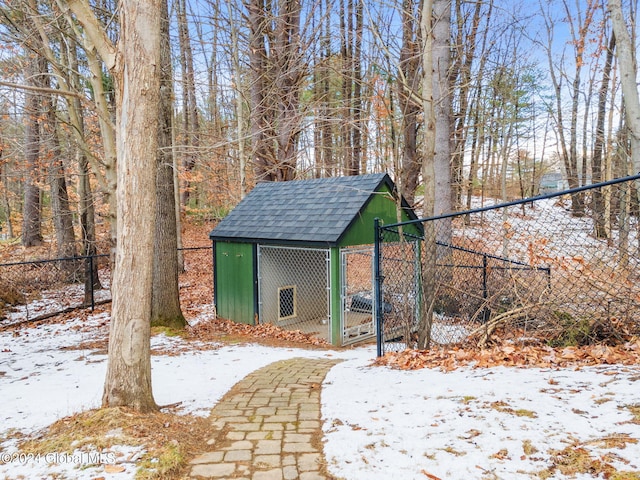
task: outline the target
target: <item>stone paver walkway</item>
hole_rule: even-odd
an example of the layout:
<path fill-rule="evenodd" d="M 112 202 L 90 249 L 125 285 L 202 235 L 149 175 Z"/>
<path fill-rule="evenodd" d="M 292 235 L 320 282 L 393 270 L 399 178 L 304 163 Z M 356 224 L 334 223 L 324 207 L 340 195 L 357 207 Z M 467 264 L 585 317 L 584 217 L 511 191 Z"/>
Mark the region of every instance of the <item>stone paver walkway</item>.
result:
<path fill-rule="evenodd" d="M 331 478 L 326 471 L 321 441 L 322 435 L 320 404 L 321 384 L 330 368 L 341 360 L 294 358 L 273 363 L 250 374 L 233 387 L 212 410 L 212 421 L 215 432 L 209 441 L 210 451 L 199 456 L 192 461 L 191 478 L 201 478 L 264 480 L 326 480 Z"/>

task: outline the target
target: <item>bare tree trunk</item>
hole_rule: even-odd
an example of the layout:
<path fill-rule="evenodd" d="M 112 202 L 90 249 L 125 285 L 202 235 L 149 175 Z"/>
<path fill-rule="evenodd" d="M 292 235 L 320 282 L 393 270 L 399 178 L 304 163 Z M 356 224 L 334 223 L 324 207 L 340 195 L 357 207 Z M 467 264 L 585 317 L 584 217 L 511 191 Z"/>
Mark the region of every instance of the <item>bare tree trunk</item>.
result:
<path fill-rule="evenodd" d="M 471 109 L 473 114 L 471 114 L 473 129 L 473 135 L 470 156 L 470 160 L 469 175 L 467 183 L 467 188 L 466 209 L 471 210 L 474 185 L 477 180 L 477 174 L 480 156 L 483 149 L 485 136 L 485 124 L 480 121 L 482 114 L 482 105 L 483 89 L 482 80 L 484 75 L 487 57 L 487 47 L 488 35 L 486 32 L 482 38 L 482 47 L 480 55 L 481 60 L 478 70 L 478 78 L 479 80 L 474 98 L 475 104 Z M 464 148 L 463 138 L 454 150 L 454 155 L 460 153 L 457 148 Z M 489 2 L 489 8 L 488 17 L 491 17 L 493 10 L 493 2 Z M 470 222 L 471 216 L 465 216 L 465 222 Z M 458 126 L 455 130 L 459 136 L 464 134 L 458 131 Z M 484 181 L 483 183 L 483 193 L 484 191 Z M 456 164 L 454 160 L 454 169 Z"/>
<path fill-rule="evenodd" d="M 608 0 L 608 9 L 610 13 L 614 34 L 616 38 L 616 53 L 619 65 L 626 121 L 629 132 L 629 138 L 631 146 L 631 155 L 634 172 L 640 172 L 640 101 L 637 88 L 636 75 L 636 64 L 634 56 L 635 49 L 625 22 L 622 10 L 621 0 Z"/>
<path fill-rule="evenodd" d="M 601 85 L 598 95 L 598 107 L 596 123 L 596 131 L 594 147 L 592 158 L 592 178 L 594 184 L 603 181 L 603 154 L 605 138 L 605 127 L 606 105 L 615 45 L 615 35 L 612 35 L 607 48 L 606 58 L 603 70 Z M 597 238 L 609 238 L 609 233 L 607 226 L 603 193 L 601 189 L 593 189 L 593 212 L 595 228 L 595 234 Z"/>
<path fill-rule="evenodd" d="M 400 178 L 401 192 L 410 206 L 415 204 L 415 193 L 418 186 L 421 167 L 421 158 L 418 151 L 418 116 L 422 108 L 419 99 L 420 76 L 421 72 L 420 65 L 420 18 L 414 0 L 403 0 L 402 23 L 403 41 L 400 53 L 400 77 L 398 83 L 398 94 L 399 104 L 402 116 L 403 143 L 402 154 L 402 165 Z"/>
<path fill-rule="evenodd" d="M 320 0 L 317 4 L 319 23 L 319 38 L 317 44 L 314 45 L 312 63 L 314 65 L 313 72 L 313 98 L 317 113 L 314 117 L 313 124 L 313 139 L 314 153 L 313 178 L 323 178 L 323 165 L 324 163 L 322 145 L 322 136 L 323 132 L 322 127 L 324 120 L 323 110 L 326 100 L 323 95 L 323 88 L 324 66 L 323 50 L 326 40 L 326 34 L 324 31 L 324 3 Z M 314 30 L 316 17 L 314 15 Z"/>
<path fill-rule="evenodd" d="M 451 0 L 433 0 L 433 84 L 433 95 L 436 121 L 435 134 L 434 170 L 435 176 L 435 191 L 434 214 L 438 215 L 452 212 L 451 166 L 452 150 L 451 131 L 452 119 L 450 73 L 451 60 L 450 45 Z M 447 244 L 451 243 L 452 230 L 451 219 L 438 221 L 437 230 L 437 240 Z"/>
<path fill-rule="evenodd" d="M 0 147 L 0 172 L 2 180 L 3 190 L 3 200 L 5 213 L 6 217 L 7 231 L 7 238 L 11 239 L 14 235 L 13 228 L 13 224 L 11 218 L 12 211 L 11 206 L 9 199 L 9 187 L 8 162 L 2 162 L 3 153 L 3 149 Z"/>
<path fill-rule="evenodd" d="M 300 33 L 301 5 L 295 0 L 285 0 L 273 3 L 262 0 L 249 0 L 247 5 L 250 28 L 249 49 L 251 84 L 251 128 L 253 145 L 254 170 L 257 181 L 284 181 L 293 179 L 296 173 L 297 145 L 302 123 L 302 115 L 300 111 L 300 98 L 305 71 Z"/>
<path fill-rule="evenodd" d="M 326 9 L 324 31 L 322 46 L 323 53 L 322 84 L 322 105 L 321 109 L 322 115 L 322 122 L 321 126 L 322 136 L 321 146 L 322 152 L 322 176 L 327 177 L 333 176 L 335 163 L 333 151 L 333 134 L 330 117 L 330 93 L 331 67 L 329 63 L 332 57 L 331 50 L 330 34 L 331 28 L 331 16 L 329 12 L 331 8 L 331 0 L 326 0 Z"/>
<path fill-rule="evenodd" d="M 271 180 L 273 173 L 270 169 L 266 144 L 267 130 L 269 123 L 268 112 L 265 106 L 266 99 L 267 71 L 267 55 L 264 40 L 264 21 L 262 13 L 264 0 L 248 0 L 247 6 L 250 31 L 249 36 L 249 66 L 251 78 L 250 97 L 250 118 L 252 145 L 252 158 L 255 175 L 257 182 Z"/>
<path fill-rule="evenodd" d="M 82 256 L 95 256 L 97 253 L 95 223 L 95 211 L 93 195 L 91 188 L 89 166 L 86 155 L 83 152 L 77 151 L 78 175 L 79 216 L 82 239 Z M 98 263 L 96 258 L 91 260 L 85 260 L 84 283 L 84 305 L 90 305 L 92 301 L 92 291 L 102 288 L 98 273 Z"/>
<path fill-rule="evenodd" d="M 58 154 L 53 156 L 49 171 L 51 192 L 51 206 L 57 245 L 58 256 L 63 257 L 71 257 L 76 255 L 75 237 L 65 174 L 64 166 L 60 157 L 58 148 Z M 52 140 L 57 143 L 57 138 Z"/>
<path fill-rule="evenodd" d="M 157 410 L 151 387 L 150 329 L 156 197 L 156 171 L 158 136 L 148 132 L 158 132 L 160 84 L 158 67 L 160 63 L 160 0 L 141 0 L 137 2 L 122 2 L 119 7 L 121 34 L 117 48 L 113 45 L 85 0 L 69 0 L 68 5 L 74 12 L 111 72 L 115 81 L 117 132 L 117 249 L 112 289 L 113 295 L 107 371 L 103 395 L 103 407 L 128 406 L 140 411 Z"/>
<path fill-rule="evenodd" d="M 478 170 L 480 153 L 482 149 L 482 144 L 484 137 L 483 133 L 483 128 L 480 124 L 479 115 L 479 98 L 481 94 L 481 89 L 478 87 L 478 94 L 476 98 L 476 105 L 472 108 L 470 117 L 474 126 L 471 145 L 469 168 L 469 174 L 467 182 L 466 210 L 470 210 L 472 205 L 472 199 Z M 471 220 L 470 214 L 465 217 L 465 223 L 469 224 Z"/>
<path fill-rule="evenodd" d="M 179 329 L 186 327 L 186 321 L 181 310 L 178 283 L 178 262 L 177 223 L 174 190 L 172 135 L 173 125 L 173 74 L 171 64 L 169 29 L 169 18 L 166 0 L 160 0 L 162 4 L 161 21 L 160 84 L 156 192 L 157 196 L 155 220 L 154 252 L 151 326 L 162 326 Z"/>
<path fill-rule="evenodd" d="M 547 53 L 551 77 L 555 92 L 556 108 L 556 128 L 561 150 L 561 154 L 569 188 L 577 188 L 580 184 L 580 173 L 578 168 L 577 141 L 577 119 L 578 115 L 582 67 L 584 63 L 583 54 L 587 36 L 597 4 L 592 0 L 588 0 L 583 20 L 580 9 L 577 13 L 570 9 L 566 1 L 563 2 L 569 23 L 571 38 L 571 43 L 574 47 L 575 63 L 575 68 L 571 91 L 571 113 L 568 137 L 564 123 L 563 111 L 565 110 L 562 99 L 563 85 L 556 72 L 557 68 L 553 63 L 553 52 L 551 45 L 553 26 L 549 17 L 545 17 L 549 43 L 547 47 Z M 580 217 L 585 215 L 584 194 L 580 192 L 571 196 L 572 205 L 571 209 L 572 215 Z"/>
<path fill-rule="evenodd" d="M 436 199 L 436 173 L 434 165 L 435 161 L 436 133 L 436 116 L 434 102 L 434 86 L 433 57 L 434 41 L 432 23 L 434 5 L 432 0 L 423 0 L 422 12 L 420 25 L 423 44 L 422 56 L 423 68 L 423 86 L 422 91 L 425 128 L 425 152 L 422 167 L 422 174 L 424 185 L 424 217 L 431 217 L 434 213 L 434 206 Z M 431 343 L 431 330 L 433 319 L 433 308 L 435 296 L 436 232 L 434 222 L 425 222 L 424 227 L 424 234 L 421 270 L 421 281 L 422 297 L 420 319 L 418 330 L 418 348 L 429 348 Z"/>
<path fill-rule="evenodd" d="M 450 76 L 458 79 L 458 107 L 456 112 L 452 114 L 453 120 L 452 170 L 451 179 L 453 196 L 452 201 L 452 208 L 457 210 L 461 207 L 463 188 L 468 183 L 463 180 L 464 173 L 463 169 L 465 152 L 465 145 L 467 141 L 469 106 L 472 93 L 472 66 L 477 46 L 476 39 L 482 14 L 482 8 L 485 2 L 476 2 L 469 33 L 464 37 L 464 18 L 462 8 L 462 0 L 456 0 L 456 17 L 458 32 L 456 44 L 457 54 L 454 60 L 456 67 Z M 491 17 L 493 5 L 491 0 L 488 12 L 484 15 L 487 19 Z M 480 88 L 482 68 L 481 64 L 477 87 Z M 486 33 L 484 39 L 486 43 Z"/>
<path fill-rule="evenodd" d="M 352 26 L 352 10 L 353 0 L 340 0 L 340 26 L 341 60 L 342 64 L 341 81 L 341 145 L 342 169 L 346 175 L 355 175 L 355 171 L 352 168 L 352 153 L 351 149 L 352 145 L 350 136 L 351 132 L 350 124 L 351 120 L 351 103 L 353 79 L 351 77 L 352 47 L 351 36 L 353 31 Z"/>
<path fill-rule="evenodd" d="M 362 173 L 360 168 L 362 157 L 362 134 L 365 128 L 365 121 L 363 113 L 362 82 L 363 84 L 362 63 L 363 21 L 363 4 L 364 0 L 356 0 L 357 4 L 355 8 L 355 22 L 356 20 L 353 52 L 354 56 L 353 61 L 353 106 L 352 149 L 351 170 L 358 174 Z"/>
<path fill-rule="evenodd" d="M 112 319 L 109 340 L 109 357 L 103 399 L 103 406 L 130 406 L 142 412 L 157 409 L 152 394 L 150 356 L 150 329 L 156 197 L 156 167 L 158 143 L 157 135 L 148 133 L 158 131 L 160 81 L 157 67 L 160 63 L 160 0 L 143 0 L 134 4 L 125 2 L 120 5 L 122 28 L 119 45 L 123 61 L 115 75 L 118 110 L 117 121 L 118 180 L 117 189 L 118 204 L 117 217 L 118 245 L 113 283 Z"/>
<path fill-rule="evenodd" d="M 102 63 L 96 54 L 93 46 L 89 44 L 89 48 L 85 48 L 91 73 L 90 80 L 94 94 L 94 99 L 98 112 L 98 119 L 104 152 L 104 178 L 101 182 L 106 203 L 109 207 L 108 216 L 110 229 L 111 249 L 112 261 L 115 257 L 115 251 L 117 240 L 116 228 L 117 224 L 117 200 L 116 196 L 117 180 L 117 161 L 115 124 L 111 120 L 111 109 L 107 99 L 108 92 L 103 85 L 104 76 L 102 68 Z M 100 179 L 101 169 L 95 164 L 91 164 L 92 172 Z M 87 160 L 92 160 L 89 156 L 85 153 Z"/>
<path fill-rule="evenodd" d="M 193 56 L 186 14 L 186 0 L 179 0 L 177 3 L 179 38 L 182 73 L 182 83 L 184 118 L 185 156 L 183 162 L 183 167 L 187 178 L 184 183 L 181 202 L 183 206 L 187 206 L 191 198 L 193 185 L 189 177 L 190 172 L 194 169 L 197 159 L 197 154 L 200 144 L 200 123 L 196 100 L 194 67 L 193 62 Z"/>
<path fill-rule="evenodd" d="M 610 81 L 612 85 L 612 89 L 609 102 L 610 105 L 607 118 L 607 130 L 605 164 L 605 180 L 611 180 L 614 176 L 614 166 L 615 150 L 613 146 L 614 142 L 614 119 L 616 115 L 616 92 L 618 83 L 617 78 L 617 63 L 616 58 L 614 55 Z M 604 191 L 605 224 L 608 232 L 610 232 L 617 221 L 616 217 L 617 199 L 613 193 L 615 189 L 611 186 L 607 186 Z"/>
<path fill-rule="evenodd" d="M 97 254 L 95 221 L 95 212 L 94 199 L 90 179 L 90 167 L 84 146 L 85 130 L 84 121 L 80 112 L 82 111 L 80 99 L 76 97 L 68 100 L 68 107 L 76 135 L 79 139 L 76 154 L 78 169 L 78 182 L 77 186 L 79 221 L 81 233 L 82 256 L 93 256 Z M 91 294 L 97 289 L 102 288 L 98 273 L 98 263 L 96 259 L 85 260 L 84 283 L 84 305 L 90 305 L 93 299 Z M 80 81 L 78 75 L 79 69 L 76 48 L 76 42 L 70 39 L 72 47 L 69 51 L 69 56 L 68 60 L 70 73 L 69 86 L 76 91 L 80 91 Z"/>
<path fill-rule="evenodd" d="M 236 94 L 235 104 L 236 116 L 236 135 L 237 143 L 239 168 L 240 198 L 244 198 L 248 192 L 247 178 L 246 177 L 247 161 L 245 131 L 246 122 L 245 113 L 245 103 L 246 93 L 240 81 L 238 81 L 234 83 Z M 242 69 L 240 61 L 240 49 L 238 29 L 238 25 L 232 20 L 230 25 L 232 65 L 236 78 L 240 78 L 242 74 Z M 229 12 L 233 11 L 232 8 L 232 2 L 228 0 L 227 5 Z"/>
<path fill-rule="evenodd" d="M 46 147 L 50 158 L 48 172 L 51 195 L 51 210 L 54 227 L 58 257 L 72 257 L 76 255 L 75 237 L 64 166 L 62 161 L 60 143 L 57 130 L 58 122 L 52 99 L 48 97 L 43 99 L 43 108 L 46 108 L 46 121 L 41 132 L 43 143 Z M 75 281 L 75 266 L 68 262 L 61 266 L 66 275 L 68 281 Z"/>
<path fill-rule="evenodd" d="M 26 91 L 25 96 L 25 114 L 26 118 L 25 135 L 25 143 L 24 147 L 26 171 L 24 183 L 23 223 L 22 234 L 22 245 L 26 247 L 36 246 L 42 244 L 40 189 L 38 185 L 41 176 L 40 167 L 40 118 L 42 114 L 42 105 L 41 94 L 34 91 Z M 46 64 L 42 57 L 37 56 L 29 60 L 29 65 L 27 71 L 29 84 L 38 88 L 42 86 L 42 76 L 46 70 Z M 30 56 L 29 51 L 26 58 Z"/>
<path fill-rule="evenodd" d="M 277 160 L 278 164 L 275 180 L 280 181 L 291 180 L 295 178 L 297 141 L 300 131 L 301 121 L 299 110 L 300 90 L 300 82 L 304 76 L 303 63 L 300 40 L 300 22 L 301 4 L 296 0 L 288 0 L 280 3 L 274 35 L 275 48 L 272 48 L 275 66 L 275 98 L 276 102 L 274 127 L 277 145 Z"/>

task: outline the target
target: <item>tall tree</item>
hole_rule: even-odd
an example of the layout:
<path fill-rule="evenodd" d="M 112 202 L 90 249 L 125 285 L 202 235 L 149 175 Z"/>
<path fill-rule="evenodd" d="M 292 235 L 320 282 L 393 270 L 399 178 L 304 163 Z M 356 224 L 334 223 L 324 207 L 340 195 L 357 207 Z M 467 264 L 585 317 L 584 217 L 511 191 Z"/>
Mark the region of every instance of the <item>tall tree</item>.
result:
<path fill-rule="evenodd" d="M 436 138 L 436 120 L 434 90 L 434 58 L 433 54 L 434 46 L 433 20 L 434 0 L 423 0 L 420 28 L 421 28 L 423 77 L 422 88 L 423 110 L 425 126 L 424 155 L 422 166 L 422 174 L 424 185 L 424 199 L 423 216 L 428 217 L 434 216 L 436 197 L 436 175 L 435 160 Z M 421 254 L 422 261 L 421 270 L 422 302 L 421 314 L 418 329 L 418 348 L 429 348 L 431 343 L 431 331 L 433 319 L 433 310 L 435 295 L 436 236 L 435 222 L 431 221 L 424 224 L 424 250 Z"/>
<path fill-rule="evenodd" d="M 64 165 L 62 158 L 57 128 L 58 122 L 50 96 L 45 103 L 48 104 L 47 121 L 44 129 L 47 134 L 46 143 L 49 153 L 49 179 L 51 191 L 51 207 L 58 253 L 58 257 L 70 257 L 76 255 L 75 236 Z"/>
<path fill-rule="evenodd" d="M 9 198 L 9 183 L 8 178 L 9 176 L 7 172 L 9 167 L 7 160 L 3 159 L 4 155 L 4 144 L 0 143 L 0 178 L 2 182 L 3 190 L 3 203 L 4 213 L 7 229 L 6 234 L 8 238 L 13 238 L 14 234 L 13 229 L 13 223 L 11 218 L 12 210 Z"/>
<path fill-rule="evenodd" d="M 43 239 L 41 229 L 41 207 L 39 183 L 41 179 L 40 153 L 41 133 L 41 123 L 43 114 L 42 105 L 42 94 L 37 91 L 43 87 L 43 80 L 46 76 L 47 65 L 43 57 L 27 50 L 26 55 L 28 63 L 26 70 L 27 76 L 27 84 L 34 89 L 26 91 L 25 108 L 25 160 L 26 170 L 24 182 L 24 193 L 22 239 L 22 245 L 28 247 L 40 245 Z"/>
<path fill-rule="evenodd" d="M 451 163 L 452 144 L 451 135 L 452 115 L 451 98 L 452 92 L 450 80 L 451 54 L 451 41 L 450 37 L 451 23 L 451 0 L 433 0 L 433 95 L 436 121 L 435 132 L 434 160 L 435 190 L 434 213 L 438 215 L 452 212 Z M 438 239 L 449 244 L 451 237 L 451 222 L 447 220 L 440 223 L 438 227 Z"/>
<path fill-rule="evenodd" d="M 257 181 L 284 181 L 294 179 L 296 172 L 298 140 L 302 127 L 303 116 L 301 112 L 300 97 L 302 93 L 302 84 L 306 71 L 300 29 L 301 3 L 297 0 L 284 0 L 277 2 L 269 0 L 247 0 L 248 19 L 250 27 L 249 48 L 251 88 L 250 105 L 250 119 L 253 145 L 252 147 L 255 177 Z"/>
<path fill-rule="evenodd" d="M 90 179 L 91 172 L 86 145 L 86 141 L 82 141 L 85 137 L 85 125 L 80 98 L 77 96 L 68 99 L 69 118 L 78 141 L 75 150 L 76 159 L 78 167 L 78 179 L 77 188 L 79 221 L 82 251 L 82 256 L 92 256 L 97 255 L 94 195 Z M 79 65 L 76 38 L 71 34 L 68 40 L 70 46 L 67 59 L 69 75 L 68 85 L 74 91 L 80 91 Z M 88 261 L 85 266 L 84 291 L 84 304 L 90 304 L 92 300 L 92 293 L 95 289 L 102 288 L 98 273 L 98 262 Z"/>
<path fill-rule="evenodd" d="M 614 34 L 616 38 L 616 53 L 619 65 L 626 123 L 628 129 L 631 148 L 631 157 L 634 172 L 640 172 L 640 98 L 638 93 L 636 77 L 636 62 L 634 56 L 635 49 L 623 14 L 621 0 L 608 0 L 608 8 L 611 18 Z"/>
<path fill-rule="evenodd" d="M 156 196 L 156 178 L 158 135 L 147 132 L 158 132 L 160 93 L 160 18 L 161 0 L 122 1 L 119 5 L 121 28 L 119 41 L 115 47 L 85 0 L 70 0 L 68 4 L 75 14 L 112 73 L 115 82 L 117 150 L 117 248 L 112 289 L 112 310 L 107 371 L 103 395 L 103 406 L 128 406 L 141 411 L 155 410 L 157 406 L 152 396 L 150 354 L 150 329 Z"/>
<path fill-rule="evenodd" d="M 193 55 L 186 12 L 186 0 L 178 0 L 176 4 L 178 23 L 180 54 L 180 60 L 182 75 L 183 125 L 183 132 L 185 148 L 185 153 L 183 161 L 183 166 L 186 178 L 182 190 L 182 205 L 186 206 L 189 202 L 194 186 L 191 181 L 191 172 L 197 164 L 198 151 L 200 144 L 200 118 L 197 105 L 194 64 Z"/>
<path fill-rule="evenodd" d="M 362 50 L 363 28 L 363 0 L 341 0 L 340 5 L 340 27 L 342 71 L 341 76 L 342 87 L 341 98 L 342 109 L 341 142 L 343 161 L 343 170 L 346 175 L 359 175 L 362 150 L 362 132 L 364 128 L 362 113 Z"/>
<path fill-rule="evenodd" d="M 302 116 L 300 112 L 300 101 L 302 82 L 305 72 L 305 67 L 300 36 L 301 4 L 300 0 L 286 0 L 277 3 L 277 9 L 276 24 L 273 31 L 274 41 L 271 48 L 274 67 L 275 98 L 276 102 L 273 108 L 275 116 L 272 128 L 275 133 L 275 138 L 277 145 L 277 152 L 274 156 L 280 164 L 276 172 L 274 180 L 292 180 L 295 176 L 297 149 L 297 142 L 302 126 Z"/>
<path fill-rule="evenodd" d="M 598 183 L 602 181 L 604 176 L 603 163 L 603 154 L 605 142 L 605 126 L 606 106 L 611 74 L 615 44 L 615 35 L 611 35 L 607 48 L 605 62 L 602 74 L 601 84 L 598 95 L 596 130 L 592 159 L 592 177 L 593 183 Z M 593 210 L 595 229 L 596 238 L 609 238 L 609 232 L 607 226 L 603 193 L 602 189 L 593 189 Z"/>
<path fill-rule="evenodd" d="M 472 68 L 476 55 L 478 30 L 482 19 L 488 22 L 492 12 L 493 0 L 489 1 L 488 10 L 484 10 L 485 2 L 476 2 L 470 19 L 467 24 L 468 15 L 465 10 L 466 3 L 462 0 L 455 0 L 455 24 L 456 28 L 453 60 L 451 70 L 451 86 L 456 88 L 451 94 L 456 96 L 457 104 L 456 112 L 452 112 L 453 122 L 452 140 L 451 179 L 453 193 L 452 208 L 456 210 L 460 207 L 464 183 L 463 177 L 464 171 L 465 145 L 467 141 L 467 133 L 473 122 L 469 125 L 469 108 L 473 93 Z M 470 173 L 476 174 L 474 169 L 470 167 Z M 480 84 L 481 73 L 477 78 Z M 486 39 L 486 32 L 483 37 Z"/>
<path fill-rule="evenodd" d="M 159 117 L 156 190 L 157 195 L 154 246 L 153 286 L 152 295 L 151 324 L 175 328 L 183 328 L 187 323 L 181 311 L 178 282 L 178 256 L 176 207 L 174 191 L 173 156 L 173 83 L 169 31 L 169 18 L 167 0 L 161 0 L 161 41 L 160 62 L 158 70 L 160 77 Z"/>
<path fill-rule="evenodd" d="M 574 188 L 580 186 L 581 180 L 578 159 L 578 130 L 577 125 L 580 106 L 581 82 L 585 58 L 585 49 L 589 32 L 599 3 L 594 0 L 587 0 L 585 12 L 581 11 L 581 3 L 577 2 L 575 12 L 570 8 L 566 0 L 562 2 L 565 13 L 565 19 L 568 23 L 571 39 L 569 43 L 573 48 L 573 78 L 568 89 L 563 83 L 563 77 L 569 69 L 564 65 L 558 67 L 553 63 L 554 49 L 552 45 L 553 40 L 554 20 L 549 12 L 545 12 L 543 17 L 547 31 L 547 44 L 545 48 L 547 52 L 550 76 L 555 94 L 556 107 L 554 111 L 554 118 L 561 156 L 569 187 Z M 571 210 L 574 216 L 583 216 L 585 212 L 584 196 L 581 192 L 571 196 L 572 205 Z M 569 91 L 570 99 L 570 118 L 568 130 L 565 122 L 565 113 L 567 109 L 563 103 L 564 91 Z"/>
<path fill-rule="evenodd" d="M 265 35 L 264 0 L 247 0 L 246 8 L 249 27 L 249 66 L 251 79 L 250 84 L 250 127 L 252 143 L 251 154 L 256 180 L 261 181 L 272 179 L 273 172 L 269 160 L 268 136 L 267 132 L 270 122 L 267 104 L 268 91 L 267 50 L 264 37 Z"/>
<path fill-rule="evenodd" d="M 421 58 L 420 51 L 420 3 L 413 0 L 403 0 L 402 17 L 402 45 L 400 50 L 398 92 L 399 105 L 401 113 L 403 134 L 402 163 L 399 182 L 404 197 L 411 206 L 415 204 L 415 194 L 419 181 L 421 165 L 421 157 L 418 149 L 419 115 L 422 110 L 420 98 L 420 86 L 422 69 L 420 67 Z"/>

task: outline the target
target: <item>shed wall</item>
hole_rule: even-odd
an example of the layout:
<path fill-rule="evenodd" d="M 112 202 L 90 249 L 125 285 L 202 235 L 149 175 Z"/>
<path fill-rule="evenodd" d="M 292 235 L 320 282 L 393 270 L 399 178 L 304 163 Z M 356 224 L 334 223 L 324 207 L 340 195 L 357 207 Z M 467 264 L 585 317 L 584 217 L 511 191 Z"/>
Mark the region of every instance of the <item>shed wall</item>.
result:
<path fill-rule="evenodd" d="M 370 200 L 361 213 L 353 222 L 340 240 L 339 245 L 341 247 L 365 245 L 372 245 L 374 242 L 374 218 L 380 218 L 384 224 L 389 224 L 409 220 L 407 213 L 403 210 L 400 218 L 398 221 L 396 210 L 396 201 L 387 186 L 383 185 L 380 190 L 372 194 Z M 408 226 L 412 231 L 408 233 L 418 232 L 414 226 Z"/>
<path fill-rule="evenodd" d="M 251 244 L 216 241 L 215 246 L 215 292 L 217 315 L 223 318 L 246 324 L 255 324 L 255 315 L 256 291 L 254 266 L 255 262 L 255 246 Z"/>

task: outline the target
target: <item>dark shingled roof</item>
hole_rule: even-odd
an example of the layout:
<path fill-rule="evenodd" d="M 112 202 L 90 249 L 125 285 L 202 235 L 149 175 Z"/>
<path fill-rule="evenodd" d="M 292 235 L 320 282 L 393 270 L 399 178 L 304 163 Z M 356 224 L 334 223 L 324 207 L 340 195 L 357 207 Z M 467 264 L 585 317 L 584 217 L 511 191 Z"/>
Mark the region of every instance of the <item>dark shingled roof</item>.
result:
<path fill-rule="evenodd" d="M 216 227 L 210 234 L 211 240 L 230 240 L 234 241 L 284 244 L 288 243 L 325 244 L 336 245 L 341 236 L 366 205 L 372 194 L 385 184 L 393 189 L 393 183 L 386 173 L 355 176 L 327 178 L 281 182 L 265 182 L 257 185 Z"/>

